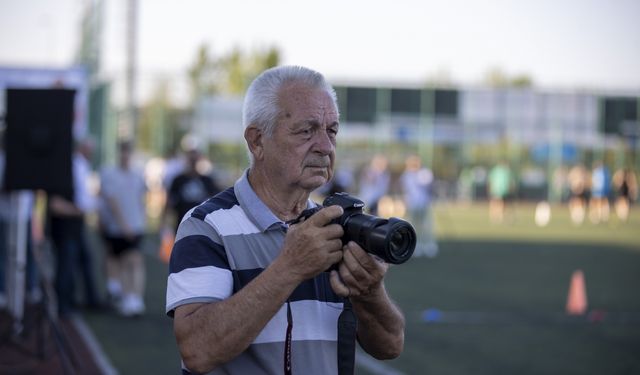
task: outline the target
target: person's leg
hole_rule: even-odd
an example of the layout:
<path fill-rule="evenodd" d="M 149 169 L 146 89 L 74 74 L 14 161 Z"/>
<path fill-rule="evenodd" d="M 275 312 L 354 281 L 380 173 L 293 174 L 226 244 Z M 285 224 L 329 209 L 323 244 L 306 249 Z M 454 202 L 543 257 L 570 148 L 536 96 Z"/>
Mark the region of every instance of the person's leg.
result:
<path fill-rule="evenodd" d="M 145 272 L 144 259 L 142 253 L 136 249 L 129 249 L 121 255 L 122 265 L 121 269 L 122 273 L 123 299 L 120 305 L 120 313 L 126 316 L 135 316 L 144 313 L 145 308 L 144 301 L 144 294 Z"/>
<path fill-rule="evenodd" d="M 594 224 L 596 224 L 599 222 L 600 210 L 600 203 L 598 197 L 594 196 L 589 201 L 588 207 L 589 217 L 590 221 Z"/>
<path fill-rule="evenodd" d="M 601 213 L 600 211 L 601 218 L 600 216 L 601 221 L 606 222 L 609 220 L 610 212 L 610 207 L 609 200 L 607 196 L 602 197 L 601 208 Z"/>
<path fill-rule="evenodd" d="M 78 235 L 77 241 L 78 245 L 78 258 L 80 270 L 83 280 L 84 288 L 85 302 L 88 307 L 98 307 L 100 304 L 96 288 L 95 278 L 91 251 L 88 246 L 86 239 L 85 227 L 83 225 Z"/>
<path fill-rule="evenodd" d="M 433 214 L 433 209 L 431 205 L 427 205 L 425 208 L 425 212 L 424 216 L 425 224 L 424 223 L 426 241 L 427 245 L 426 250 L 427 254 L 426 255 L 430 257 L 435 257 L 438 253 L 438 247 L 437 242 L 435 236 Z"/>
<path fill-rule="evenodd" d="M 110 304 L 115 305 L 119 302 L 123 294 L 122 282 L 121 277 L 120 254 L 117 254 L 116 245 L 113 239 L 105 239 L 105 269 L 107 281 L 107 285 L 106 286 L 108 299 Z"/>
<path fill-rule="evenodd" d="M 56 250 L 56 265 L 55 286 L 58 302 L 58 310 L 61 316 L 64 316 L 72 313 L 75 307 L 75 272 L 77 261 L 77 257 L 78 249 L 77 242 L 67 237 L 54 241 Z"/>
<path fill-rule="evenodd" d="M 33 237 L 29 234 L 27 237 L 27 249 L 26 272 L 26 284 L 27 300 L 32 303 L 36 303 L 40 301 L 42 297 L 42 292 L 39 285 L 39 281 L 40 279 L 38 265 L 35 260 Z M 31 221 L 27 226 L 31 227 Z"/>
<path fill-rule="evenodd" d="M 622 222 L 626 222 L 628 217 L 629 209 L 629 205 L 628 200 L 624 197 L 619 197 L 616 201 L 615 206 L 615 210 L 618 217 Z"/>
<path fill-rule="evenodd" d="M 141 251 L 136 249 L 130 252 L 130 256 L 128 260 L 131 264 L 132 282 L 132 292 L 141 298 L 143 298 L 144 294 L 146 278 L 146 272 L 143 254 L 142 255 Z"/>
<path fill-rule="evenodd" d="M 490 215 L 490 219 L 492 223 L 502 223 L 504 214 L 504 208 L 502 199 L 498 197 L 494 197 L 490 199 L 489 205 Z"/>
<path fill-rule="evenodd" d="M 575 225 L 580 225 L 584 221 L 585 215 L 584 201 L 579 196 L 574 196 L 570 198 L 569 205 L 570 216 L 572 221 Z"/>
<path fill-rule="evenodd" d="M 2 218 L 0 218 L 0 309 L 4 309 L 8 303 L 6 295 L 5 284 L 5 279 L 6 275 L 5 268 L 6 264 L 8 240 L 6 232 L 8 226 L 6 221 Z"/>
<path fill-rule="evenodd" d="M 142 236 L 138 236 L 133 239 L 122 239 L 122 243 L 120 257 L 120 268 L 123 293 L 123 297 L 118 306 L 119 312 L 125 316 L 135 316 L 143 314 L 145 309 L 144 298 L 145 276 L 145 265 L 143 255 L 139 249 Z"/>

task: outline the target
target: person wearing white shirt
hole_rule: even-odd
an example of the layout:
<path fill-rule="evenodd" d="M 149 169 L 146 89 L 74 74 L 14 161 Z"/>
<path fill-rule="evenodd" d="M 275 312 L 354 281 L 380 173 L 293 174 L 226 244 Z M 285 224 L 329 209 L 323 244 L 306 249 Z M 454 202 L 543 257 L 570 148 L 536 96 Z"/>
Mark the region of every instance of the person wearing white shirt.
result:
<path fill-rule="evenodd" d="M 418 156 L 412 155 L 407 158 L 405 162 L 405 170 L 401 176 L 400 180 L 404 195 L 404 202 L 411 221 L 417 230 L 418 240 L 414 256 L 420 256 L 425 255 L 429 257 L 433 257 L 437 255 L 438 247 L 435 240 L 432 221 L 431 202 L 431 189 L 434 178 L 432 171 L 429 169 L 421 166 L 421 161 Z"/>
<path fill-rule="evenodd" d="M 100 208 L 99 212 L 101 233 L 107 248 L 106 260 L 107 282 L 107 292 L 111 301 L 118 312 L 125 317 L 141 315 L 145 309 L 144 299 L 145 271 L 144 259 L 140 249 L 140 244 L 145 232 L 146 220 L 145 196 L 147 189 L 142 172 L 137 170 L 131 165 L 132 145 L 128 142 L 122 142 L 119 146 L 118 164 L 104 168 L 101 172 Z"/>

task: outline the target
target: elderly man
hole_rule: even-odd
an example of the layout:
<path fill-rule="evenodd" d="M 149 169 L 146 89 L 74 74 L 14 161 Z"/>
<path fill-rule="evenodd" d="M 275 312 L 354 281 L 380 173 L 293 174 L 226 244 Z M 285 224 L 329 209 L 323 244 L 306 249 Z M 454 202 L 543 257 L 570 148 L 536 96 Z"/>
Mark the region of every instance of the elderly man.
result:
<path fill-rule="evenodd" d="M 383 281 L 388 265 L 371 256 L 355 243 L 342 244 L 343 228 L 330 222 L 344 211 L 340 206 L 328 206 L 299 224 L 286 224 L 308 208 L 316 206 L 309 198 L 311 192 L 330 180 L 333 174 L 339 119 L 335 93 L 320 73 L 301 67 L 277 67 L 264 72 L 249 86 L 243 109 L 244 133 L 252 164 L 235 185 L 191 210 L 179 227 L 170 263 L 166 310 L 174 319 L 174 330 L 182 359 L 184 372 L 249 374 L 270 373 L 328 374 L 337 373 L 337 322 L 345 297 L 349 297 L 358 320 L 357 339 L 363 349 L 376 358 L 385 359 L 397 357 L 404 348 L 404 317 L 386 293 Z M 337 270 L 324 272 L 337 262 Z"/>

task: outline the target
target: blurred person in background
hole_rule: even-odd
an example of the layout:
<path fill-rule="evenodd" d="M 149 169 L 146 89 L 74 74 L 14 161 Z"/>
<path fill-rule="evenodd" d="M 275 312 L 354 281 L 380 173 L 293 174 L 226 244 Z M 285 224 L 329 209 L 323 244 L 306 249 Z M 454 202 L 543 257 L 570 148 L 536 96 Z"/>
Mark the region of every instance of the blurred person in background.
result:
<path fill-rule="evenodd" d="M 416 155 L 412 155 L 406 158 L 404 172 L 401 174 L 400 179 L 405 205 L 411 222 L 416 229 L 417 235 L 417 243 L 414 256 L 422 256 L 435 257 L 438 252 L 438 246 L 435 240 L 435 235 L 433 229 L 433 218 L 431 206 L 432 197 L 431 190 L 433 185 L 434 177 L 432 171 L 428 168 L 422 167 L 420 158 Z"/>
<path fill-rule="evenodd" d="M 581 164 L 575 164 L 569 171 L 567 177 L 567 182 L 569 186 L 569 199 L 568 204 L 571 220 L 576 225 L 582 224 L 586 215 L 587 204 L 589 197 L 589 187 L 590 183 L 589 179 L 589 175 L 585 167 Z"/>
<path fill-rule="evenodd" d="M 457 191 L 457 198 L 460 203 L 468 204 L 474 201 L 475 197 L 474 180 L 474 175 L 473 168 L 467 166 L 461 169 L 456 185 Z"/>
<path fill-rule="evenodd" d="M 615 172 L 612 181 L 616 195 L 615 205 L 614 205 L 616 214 L 621 221 L 626 222 L 628 219 L 629 211 L 631 203 L 637 199 L 638 195 L 638 185 L 636 176 L 634 172 L 631 168 L 622 168 Z"/>
<path fill-rule="evenodd" d="M 85 305 L 89 308 L 101 308 L 101 302 L 97 294 L 92 255 L 86 239 L 85 216 L 96 209 L 96 199 L 90 191 L 88 184 L 91 171 L 90 159 L 94 149 L 94 142 L 90 138 L 78 140 L 72 160 L 73 190 L 50 195 L 48 201 L 49 226 L 48 230 L 55 248 L 56 266 L 54 286 L 58 297 L 58 308 L 61 316 L 67 316 L 75 311 L 77 306 L 76 299 L 76 278 L 79 271 L 84 282 Z"/>
<path fill-rule="evenodd" d="M 494 223 L 501 223 L 504 221 L 506 209 L 506 201 L 512 191 L 513 179 L 511 170 L 505 161 L 501 161 L 489 171 L 487 182 L 488 182 L 489 204 L 489 212 L 490 220 Z"/>
<path fill-rule="evenodd" d="M 359 189 L 358 198 L 362 200 L 366 205 L 370 214 L 377 215 L 378 209 L 378 204 L 381 198 L 387 194 L 390 183 L 390 175 L 388 169 L 388 160 L 385 155 L 377 154 L 371 160 L 367 167 L 362 171 L 359 182 Z"/>
<path fill-rule="evenodd" d="M 595 224 L 608 221 L 610 211 L 609 198 L 611 187 L 611 177 L 608 168 L 600 161 L 595 161 L 591 175 L 591 197 L 589 201 L 589 217 L 591 222 Z"/>
<path fill-rule="evenodd" d="M 12 193 L 6 191 L 4 184 L 4 171 L 6 162 L 3 142 L 4 136 L 3 132 L 0 132 L 0 310 L 6 308 L 8 303 L 6 286 L 7 278 L 6 270 L 8 259 L 10 253 L 9 244 L 10 229 L 11 225 L 10 220 L 15 218 L 12 211 L 11 196 Z M 43 296 L 38 284 L 39 279 L 38 272 L 35 262 L 33 252 L 34 239 L 29 230 L 27 233 L 25 275 L 26 301 L 33 303 L 38 302 Z M 28 228 L 31 228 L 32 219 L 34 208 L 35 194 L 31 191 L 22 191 L 16 194 L 25 194 L 25 207 L 19 214 L 19 218 L 25 222 Z"/>
<path fill-rule="evenodd" d="M 220 191 L 215 180 L 210 175 L 202 173 L 199 169 L 199 165 L 203 158 L 198 144 L 196 140 L 191 138 L 186 138 L 183 143 L 183 147 L 185 154 L 185 165 L 181 172 L 176 175 L 172 180 L 167 193 L 167 198 L 165 208 L 162 216 L 163 230 L 170 230 L 167 228 L 173 228 L 173 233 L 176 232 L 181 220 L 189 210 Z M 173 225 L 169 224 L 173 219 Z"/>
<path fill-rule="evenodd" d="M 9 253 L 9 229 L 11 217 L 11 205 L 10 194 L 4 190 L 4 170 L 5 160 L 4 151 L 0 149 L 0 231 L 0 310 L 6 308 L 8 302 L 7 298 L 5 269 L 7 264 Z"/>
<path fill-rule="evenodd" d="M 136 170 L 132 165 L 133 145 L 129 142 L 121 142 L 118 146 L 118 163 L 114 166 L 106 167 L 101 171 L 100 208 L 99 213 L 101 233 L 107 248 L 106 260 L 107 292 L 110 301 L 118 313 L 124 316 L 137 316 L 143 314 L 145 310 L 144 296 L 145 282 L 145 263 L 140 247 L 145 232 L 146 222 L 145 197 L 147 190 L 142 171 Z"/>
<path fill-rule="evenodd" d="M 339 122 L 335 92 L 319 73 L 300 67 L 279 67 L 265 71 L 253 81 L 245 97 L 243 112 L 244 135 L 251 157 L 250 166 L 232 187 L 194 208 L 180 223 L 171 259 L 167 290 L 166 312 L 174 318 L 174 330 L 183 362 L 183 372 L 239 374 L 278 373 L 331 374 L 337 372 L 337 323 L 345 297 L 349 297 L 358 320 L 356 336 L 363 349 L 376 358 L 393 358 L 399 356 L 404 344 L 404 317 L 387 295 L 383 281 L 388 265 L 375 258 L 353 242 L 343 245 L 341 239 L 344 232 L 341 226 L 330 222 L 343 214 L 343 208 L 336 206 L 323 208 L 309 218 L 294 224 L 304 210 L 318 206 L 308 198 L 312 192 L 332 179 Z M 326 271 L 338 262 L 338 270 Z"/>
<path fill-rule="evenodd" d="M 162 185 L 165 191 L 169 191 L 173 179 L 183 171 L 185 167 L 185 161 L 183 157 L 173 148 L 170 153 L 167 155 L 164 168 L 162 179 Z"/>

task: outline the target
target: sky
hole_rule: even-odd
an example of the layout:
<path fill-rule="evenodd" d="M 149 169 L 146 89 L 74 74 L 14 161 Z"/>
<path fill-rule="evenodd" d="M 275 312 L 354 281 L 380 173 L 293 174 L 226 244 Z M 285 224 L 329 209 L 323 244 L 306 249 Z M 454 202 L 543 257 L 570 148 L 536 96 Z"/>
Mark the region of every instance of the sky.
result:
<path fill-rule="evenodd" d="M 536 86 L 546 88 L 579 89 L 586 88 L 640 91 L 640 0 L 505 0 L 483 1 L 441 0 L 327 0 L 317 1 L 297 0 L 240 0 L 226 1 L 200 0 L 139 0 L 139 72 L 144 86 L 160 77 L 181 80 L 199 45 L 206 43 L 215 54 L 223 54 L 235 46 L 248 50 L 277 46 L 282 53 L 283 63 L 308 66 L 323 73 L 334 82 L 419 84 L 435 76 L 446 76 L 455 84 L 472 85 L 481 83 L 490 69 L 499 68 L 508 75 L 526 74 L 532 78 Z M 78 43 L 79 18 L 86 0 L 0 0 L 0 66 L 70 66 Z M 103 70 L 106 77 L 122 77 L 125 65 L 125 0 L 106 0 L 103 40 Z"/>

